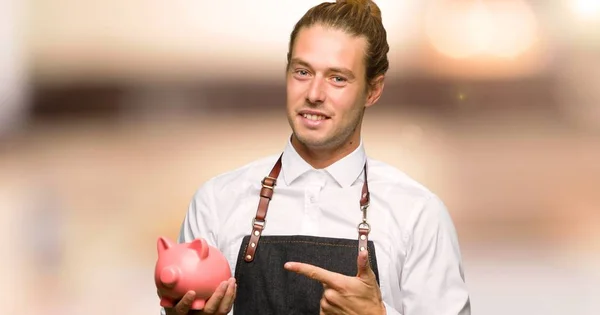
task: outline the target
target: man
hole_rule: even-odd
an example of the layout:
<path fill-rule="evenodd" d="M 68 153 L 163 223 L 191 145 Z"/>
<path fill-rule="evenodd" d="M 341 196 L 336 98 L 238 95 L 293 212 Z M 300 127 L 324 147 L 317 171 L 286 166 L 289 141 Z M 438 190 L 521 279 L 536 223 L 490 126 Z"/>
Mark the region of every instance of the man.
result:
<path fill-rule="evenodd" d="M 379 8 L 372 1 L 340 1 L 313 6 L 299 21 L 291 34 L 287 70 L 287 116 L 293 132 L 283 153 L 262 159 L 209 180 L 195 194 L 181 228 L 179 242 L 189 242 L 196 238 L 203 238 L 220 249 L 230 263 L 234 277 L 223 283 L 206 303 L 202 314 L 334 314 L 366 314 L 443 315 L 470 314 L 469 296 L 465 285 L 458 242 L 453 224 L 444 205 L 435 195 L 403 173 L 383 163 L 367 157 L 361 139 L 361 124 L 365 110 L 377 102 L 383 91 L 385 74 L 388 68 L 388 46 Z M 168 314 L 188 314 L 195 292 L 188 292 L 174 308 L 166 310 Z"/>

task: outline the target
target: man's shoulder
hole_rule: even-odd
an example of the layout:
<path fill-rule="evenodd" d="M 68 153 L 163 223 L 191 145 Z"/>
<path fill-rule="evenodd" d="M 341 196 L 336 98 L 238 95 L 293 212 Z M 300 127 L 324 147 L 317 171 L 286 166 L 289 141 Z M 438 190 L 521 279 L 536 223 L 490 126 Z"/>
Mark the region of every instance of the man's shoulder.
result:
<path fill-rule="evenodd" d="M 450 223 L 449 213 L 444 203 L 440 197 L 422 183 L 413 178 L 400 169 L 384 162 L 376 160 L 369 159 L 369 187 L 373 186 L 386 198 L 392 198 L 395 204 L 402 205 L 402 210 L 394 213 L 405 216 L 409 219 L 410 224 L 414 224 L 414 220 L 426 218 L 432 222 L 439 222 L 442 218 Z M 422 213 L 427 213 L 421 217 Z"/>
<path fill-rule="evenodd" d="M 203 187 L 208 187 L 208 186 L 217 191 L 228 186 L 234 185 L 240 187 L 247 183 L 253 183 L 260 180 L 264 177 L 267 176 L 281 154 L 279 153 L 259 158 L 225 172 L 215 175 L 204 183 Z"/>
<path fill-rule="evenodd" d="M 432 191 L 422 183 L 418 181 L 399 168 L 380 160 L 374 159 L 369 157 L 368 159 L 369 185 L 384 187 L 395 192 L 421 199 L 428 199 L 437 197 Z"/>

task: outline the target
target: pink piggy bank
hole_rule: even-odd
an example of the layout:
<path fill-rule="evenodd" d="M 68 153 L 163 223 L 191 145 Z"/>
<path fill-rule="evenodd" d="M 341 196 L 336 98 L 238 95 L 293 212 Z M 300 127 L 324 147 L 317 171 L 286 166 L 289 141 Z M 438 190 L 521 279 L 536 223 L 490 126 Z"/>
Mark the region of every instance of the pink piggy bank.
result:
<path fill-rule="evenodd" d="M 155 283 L 161 297 L 160 306 L 165 307 L 171 307 L 189 291 L 193 290 L 196 294 L 196 298 L 190 309 L 199 310 L 203 308 L 207 299 L 213 294 L 221 282 L 228 280 L 231 276 L 230 267 L 225 257 L 220 253 L 218 249 L 207 244 L 205 239 L 196 239 L 189 243 L 175 243 L 161 236 L 158 240 L 158 258 L 155 269 Z"/>

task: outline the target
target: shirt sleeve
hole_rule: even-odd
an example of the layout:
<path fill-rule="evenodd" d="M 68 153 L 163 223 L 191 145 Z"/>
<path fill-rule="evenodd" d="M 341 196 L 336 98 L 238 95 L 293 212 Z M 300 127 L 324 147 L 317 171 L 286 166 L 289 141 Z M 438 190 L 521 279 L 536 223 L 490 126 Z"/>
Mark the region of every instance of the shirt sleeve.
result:
<path fill-rule="evenodd" d="M 423 315 L 427 314 L 446 315 L 470 315 L 470 297 L 466 286 L 457 234 L 450 216 L 443 202 L 436 196 L 432 196 L 425 203 L 421 209 L 415 212 L 409 221 L 409 239 L 406 258 L 401 278 L 403 315 Z M 387 314 L 398 314 L 392 312 Z"/>
<path fill-rule="evenodd" d="M 196 191 L 189 205 L 186 215 L 181 226 L 178 241 L 179 243 L 190 242 L 198 238 L 202 238 L 206 240 L 209 245 L 217 247 L 219 223 L 218 225 L 219 220 L 214 206 L 214 190 L 212 181 L 208 181 Z"/>
<path fill-rule="evenodd" d="M 197 190 L 189 204 L 187 212 L 181 226 L 178 238 L 178 243 L 190 242 L 198 238 L 203 238 L 212 246 L 216 247 L 218 231 L 218 218 L 214 210 L 213 203 L 214 199 L 212 183 L 209 181 L 202 186 Z M 161 306 L 160 311 L 160 315 L 166 315 L 165 309 Z"/>

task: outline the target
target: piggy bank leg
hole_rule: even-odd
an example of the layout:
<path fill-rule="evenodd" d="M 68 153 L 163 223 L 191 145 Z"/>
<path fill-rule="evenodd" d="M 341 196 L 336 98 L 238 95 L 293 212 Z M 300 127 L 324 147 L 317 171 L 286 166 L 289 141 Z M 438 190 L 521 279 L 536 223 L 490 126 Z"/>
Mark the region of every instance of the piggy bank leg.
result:
<path fill-rule="evenodd" d="M 171 299 L 167 297 L 162 297 L 160 302 L 160 306 L 170 308 L 174 307 L 174 301 Z"/>
<path fill-rule="evenodd" d="M 204 308 L 205 304 L 206 301 L 203 299 L 196 299 L 192 304 L 191 309 L 196 310 L 200 310 Z"/>

